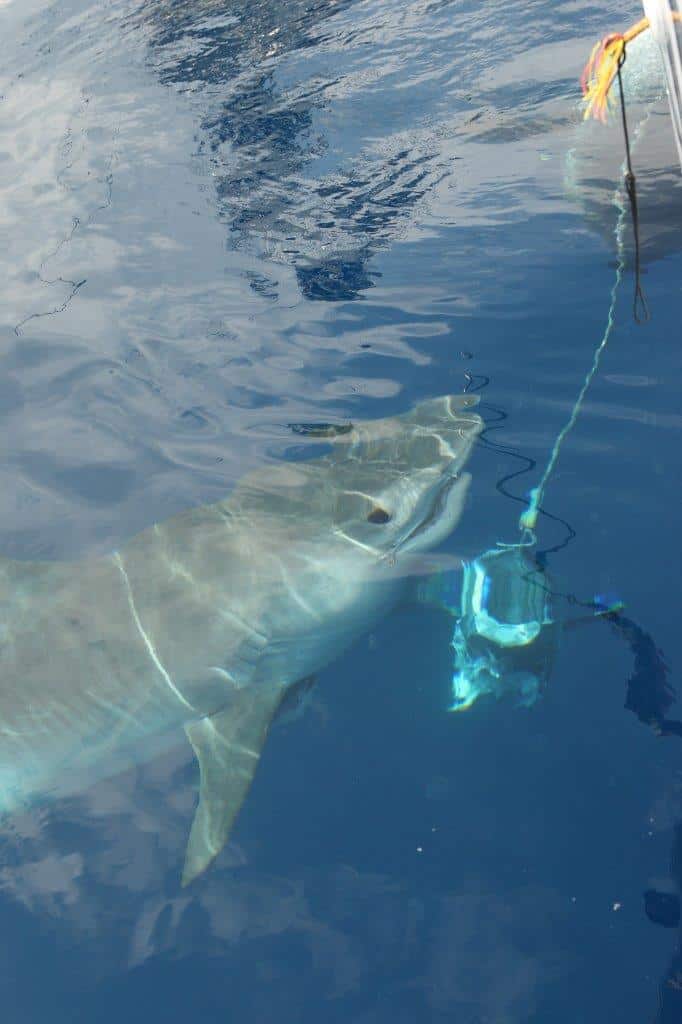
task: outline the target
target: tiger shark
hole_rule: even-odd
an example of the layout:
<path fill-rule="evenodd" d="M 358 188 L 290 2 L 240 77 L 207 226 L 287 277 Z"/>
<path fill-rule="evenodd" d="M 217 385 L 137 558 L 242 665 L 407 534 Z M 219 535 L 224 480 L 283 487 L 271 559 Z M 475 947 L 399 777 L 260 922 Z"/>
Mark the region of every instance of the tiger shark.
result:
<path fill-rule="evenodd" d="M 482 427 L 472 395 L 426 399 L 404 414 L 326 431 L 324 454 L 310 460 L 269 464 L 246 476 L 225 500 L 190 510 L 140 532 L 111 554 L 72 562 L 0 562 L 0 811 L 9 812 L 49 797 L 71 792 L 152 756 L 155 738 L 185 730 L 199 764 L 199 799 L 188 842 L 182 881 L 186 885 L 203 871 L 223 847 L 251 783 L 268 730 L 285 696 L 331 661 L 397 604 L 423 569 L 424 555 L 448 537 L 460 518 L 470 477 L 461 470 Z"/>

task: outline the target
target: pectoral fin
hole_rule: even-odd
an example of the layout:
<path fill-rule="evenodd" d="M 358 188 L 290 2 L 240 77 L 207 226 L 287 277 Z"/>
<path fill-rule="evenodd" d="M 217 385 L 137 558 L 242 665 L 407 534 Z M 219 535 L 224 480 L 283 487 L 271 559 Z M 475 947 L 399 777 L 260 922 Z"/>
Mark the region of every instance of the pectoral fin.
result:
<path fill-rule="evenodd" d="M 199 763 L 200 773 L 200 789 L 199 802 L 190 833 L 182 879 L 183 886 L 188 884 L 204 871 L 226 843 L 231 828 L 251 784 L 270 723 L 279 705 L 282 695 L 281 687 L 249 687 L 237 695 L 226 710 L 189 724 L 185 728 Z"/>

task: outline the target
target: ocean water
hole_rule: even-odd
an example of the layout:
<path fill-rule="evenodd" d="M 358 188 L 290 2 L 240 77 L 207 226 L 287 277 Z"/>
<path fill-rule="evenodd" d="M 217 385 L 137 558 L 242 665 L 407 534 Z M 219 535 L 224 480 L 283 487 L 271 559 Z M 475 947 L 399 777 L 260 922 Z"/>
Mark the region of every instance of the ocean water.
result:
<path fill-rule="evenodd" d="M 301 456 L 289 423 L 344 423 L 402 412 L 424 397 L 475 390 L 487 428 L 469 463 L 472 481 L 466 512 L 445 551 L 466 558 L 518 537 L 519 501 L 536 485 L 604 336 L 617 271 L 617 211 L 610 203 L 623 151 L 616 110 L 608 128 L 580 125 L 577 78 L 595 39 L 640 17 L 639 5 L 441 0 L 0 0 L 0 550 L 15 559 L 66 559 L 107 552 L 145 526 L 223 496 L 254 465 Z M 449 714 L 453 619 L 432 607 L 401 608 L 321 673 L 301 712 L 272 730 L 251 792 L 227 847 L 206 874 L 184 890 L 179 878 L 197 789 L 197 770 L 183 735 L 170 752 L 65 799 L 30 806 L 0 822 L 0 1005 L 7 1024 L 176 1021 L 510 1024 L 671 1024 L 682 1021 L 682 958 L 674 904 L 682 879 L 682 743 L 650 726 L 682 715 L 660 695 L 679 680 L 681 212 L 678 172 L 670 154 L 654 162 L 654 140 L 667 137 L 665 108 L 633 107 L 648 323 L 632 321 L 631 234 L 622 220 L 625 259 L 610 336 L 582 408 L 549 480 L 537 532 L 560 607 L 568 613 L 599 595 L 622 602 L 632 633 L 598 619 L 564 633 L 547 689 L 530 708 L 483 698 L 467 713 Z"/>

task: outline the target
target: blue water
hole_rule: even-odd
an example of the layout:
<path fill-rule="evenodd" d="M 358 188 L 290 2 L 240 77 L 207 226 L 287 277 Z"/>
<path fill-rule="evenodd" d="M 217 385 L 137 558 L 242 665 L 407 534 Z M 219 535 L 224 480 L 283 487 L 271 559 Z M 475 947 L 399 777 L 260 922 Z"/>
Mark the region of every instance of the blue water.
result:
<path fill-rule="evenodd" d="M 617 255 L 610 220 L 602 231 L 564 182 L 567 154 L 580 143 L 576 78 L 595 37 L 639 18 L 638 5 L 517 2 L 133 0 L 7 0 L 0 4 L 0 439 L 0 547 L 16 558 L 64 558 L 109 550 L 142 527 L 225 494 L 245 471 L 265 460 L 298 455 L 288 424 L 390 416 L 427 396 L 476 388 L 490 431 L 471 459 L 472 487 L 466 513 L 447 550 L 467 556 L 516 537 L 521 497 L 536 483 L 604 334 Z M 3 821 L 0 845 L 0 1002 L 6 1022 L 213 1021 L 502 1024 L 682 1022 L 680 934 L 646 918 L 643 891 L 677 892 L 682 876 L 674 835 L 682 820 L 682 745 L 674 735 L 661 739 L 624 706 L 634 654 L 605 622 L 566 632 L 547 692 L 530 710 L 483 700 L 466 714 L 449 715 L 452 620 L 432 608 L 401 610 L 321 674 L 303 715 L 275 727 L 229 846 L 208 873 L 185 891 L 178 884 L 196 790 L 196 769 L 186 744 L 139 769 Z M 550 480 L 538 532 L 556 590 L 584 602 L 609 593 L 664 653 L 673 686 L 679 677 L 680 253 L 673 242 L 647 251 L 643 280 L 653 317 L 640 327 L 631 319 L 632 274 L 623 277 L 612 335 L 580 416 Z M 526 463 L 536 466 L 500 489 L 499 482 Z"/>

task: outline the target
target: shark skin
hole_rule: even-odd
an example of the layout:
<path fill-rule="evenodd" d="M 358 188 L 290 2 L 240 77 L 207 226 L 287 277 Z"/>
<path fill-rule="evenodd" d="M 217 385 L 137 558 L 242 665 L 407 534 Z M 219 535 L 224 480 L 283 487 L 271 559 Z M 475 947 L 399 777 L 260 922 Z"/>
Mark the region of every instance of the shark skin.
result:
<path fill-rule="evenodd" d="M 470 477 L 461 472 L 482 425 L 473 395 L 427 399 L 403 415 L 355 424 L 349 431 L 330 436 L 328 453 L 309 461 L 268 465 L 244 478 L 226 500 L 186 512 L 141 532 L 109 556 L 64 564 L 0 560 L 0 812 L 10 812 L 53 795 L 72 792 L 153 755 L 155 741 L 184 728 L 200 764 L 199 802 L 188 844 L 183 879 L 185 885 L 202 872 L 222 848 L 251 783 L 270 724 L 287 690 L 328 664 L 404 597 L 414 575 L 424 571 L 423 556 L 450 535 L 461 515 Z"/>

